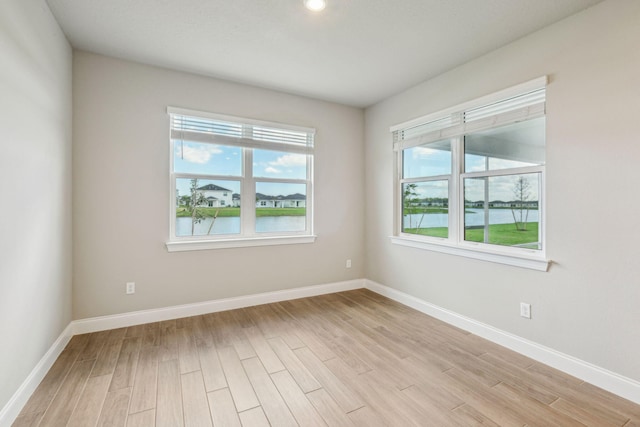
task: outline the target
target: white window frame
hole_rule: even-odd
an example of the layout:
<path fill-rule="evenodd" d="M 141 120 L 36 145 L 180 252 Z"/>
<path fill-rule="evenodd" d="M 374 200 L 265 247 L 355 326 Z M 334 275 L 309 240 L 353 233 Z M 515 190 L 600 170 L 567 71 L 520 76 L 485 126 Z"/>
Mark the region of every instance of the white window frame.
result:
<path fill-rule="evenodd" d="M 545 165 L 464 173 L 464 136 L 480 130 L 495 128 L 508 124 L 545 116 L 545 101 L 526 107 L 499 112 L 491 117 L 472 123 L 466 123 L 461 119 L 465 111 L 489 105 L 540 89 L 546 88 L 547 78 L 545 76 L 478 99 L 396 125 L 390 129 L 394 137 L 395 164 L 394 205 L 394 233 L 390 238 L 392 243 L 405 246 L 542 271 L 547 271 L 550 262 L 546 257 L 546 224 Z M 540 177 L 539 200 L 539 234 L 543 248 L 539 250 L 464 241 L 464 178 L 471 178 L 525 174 L 538 172 Z M 447 238 L 425 236 L 402 232 L 403 214 L 403 193 L 402 188 L 404 183 L 445 180 L 449 181 L 449 232 Z M 450 175 L 407 178 L 403 178 L 403 150 L 409 148 L 442 140 L 451 140 L 452 166 Z"/>
<path fill-rule="evenodd" d="M 313 179 L 314 143 L 315 129 L 283 124 L 173 107 L 168 107 L 167 111 L 171 121 L 178 116 L 229 123 L 242 129 L 241 135 L 230 136 L 213 132 L 186 131 L 177 129 L 170 125 L 169 149 L 170 157 L 169 239 L 166 243 L 168 252 L 273 245 L 312 243 L 317 239 L 313 232 Z M 176 236 L 176 180 L 181 178 L 226 181 L 236 181 L 240 183 L 240 234 L 222 234 L 199 236 Z M 305 230 L 288 232 L 256 232 L 256 186 L 257 182 L 304 184 L 306 188 L 306 205 Z M 239 147 L 242 153 L 242 172 L 240 176 L 231 176 L 200 173 L 195 174 L 174 172 L 174 141 L 180 140 Z M 290 179 L 253 176 L 253 153 L 254 149 L 276 151 L 286 153 L 304 154 L 306 158 L 306 177 L 302 179 Z M 267 128 L 283 135 L 268 136 L 262 138 L 253 134 L 254 127 L 258 129 Z M 306 135 L 306 140 L 296 144 L 287 140 L 287 131 Z"/>

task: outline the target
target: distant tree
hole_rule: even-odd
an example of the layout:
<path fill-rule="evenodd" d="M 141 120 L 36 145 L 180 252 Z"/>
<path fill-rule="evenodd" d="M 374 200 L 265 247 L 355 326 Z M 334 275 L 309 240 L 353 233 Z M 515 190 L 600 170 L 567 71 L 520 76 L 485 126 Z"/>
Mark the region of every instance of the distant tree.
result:
<path fill-rule="evenodd" d="M 406 185 L 403 194 L 403 202 L 405 210 L 405 215 L 409 214 L 409 229 L 415 228 L 413 226 L 413 214 L 418 213 L 420 202 L 417 191 L 417 184 L 413 183 Z M 422 214 L 416 226 L 416 233 L 420 228 L 426 212 L 422 209 Z"/>
<path fill-rule="evenodd" d="M 188 207 L 191 213 L 192 223 L 192 235 L 194 234 L 195 224 L 199 223 L 203 220 L 204 216 L 202 212 L 198 208 L 207 201 L 206 200 L 203 193 L 198 190 L 198 180 L 192 178 L 190 188 L 190 194 L 189 203 Z"/>
<path fill-rule="evenodd" d="M 531 198 L 531 185 L 528 179 L 521 176 L 515 181 L 513 189 L 514 199 L 514 203 L 512 203 L 511 209 L 515 225 L 518 231 L 526 231 L 526 227 L 529 213 L 529 204 L 527 203 Z"/>

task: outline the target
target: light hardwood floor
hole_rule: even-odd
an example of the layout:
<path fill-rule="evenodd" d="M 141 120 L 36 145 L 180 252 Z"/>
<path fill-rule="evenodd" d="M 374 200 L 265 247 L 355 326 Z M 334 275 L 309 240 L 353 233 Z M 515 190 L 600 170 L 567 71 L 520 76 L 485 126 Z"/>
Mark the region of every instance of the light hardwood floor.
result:
<path fill-rule="evenodd" d="M 528 426 L 640 426 L 640 406 L 364 289 L 76 336 L 71 340 L 16 420 L 15 426 L 248 426 L 469 426 L 473 425 Z"/>

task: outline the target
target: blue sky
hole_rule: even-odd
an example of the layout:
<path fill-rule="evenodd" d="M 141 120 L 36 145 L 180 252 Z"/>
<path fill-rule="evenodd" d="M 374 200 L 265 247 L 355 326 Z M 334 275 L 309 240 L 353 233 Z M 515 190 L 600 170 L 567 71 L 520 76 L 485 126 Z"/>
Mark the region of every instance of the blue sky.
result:
<path fill-rule="evenodd" d="M 452 161 L 450 145 L 450 141 L 444 142 L 436 142 L 428 147 L 424 146 L 418 146 L 404 150 L 403 167 L 404 167 L 403 178 L 426 177 L 441 175 L 447 175 L 451 173 L 451 165 Z"/>
<path fill-rule="evenodd" d="M 451 167 L 452 161 L 449 140 L 434 143 L 427 146 L 418 146 L 404 150 L 403 167 L 403 178 L 429 177 L 451 174 Z M 517 176 L 491 177 L 489 183 L 489 201 L 499 200 L 506 201 L 514 200 L 513 190 Z M 416 192 L 418 198 L 435 197 L 447 197 L 447 180 L 419 183 Z M 484 200 L 484 185 L 480 179 L 466 179 L 465 184 L 465 199 L 475 201 Z M 465 157 L 465 167 L 467 172 L 484 171 L 486 167 L 486 157 L 468 154 Z M 491 171 L 513 167 L 527 166 L 531 164 L 504 159 L 490 158 L 489 163 Z M 530 200 L 538 200 L 538 177 L 534 174 L 527 174 L 526 178 L 530 184 Z"/>
<path fill-rule="evenodd" d="M 203 143 L 174 141 L 174 171 L 180 173 L 206 174 L 241 178 L 242 174 L 242 149 L 238 147 L 225 146 Z M 253 154 L 253 177 L 261 177 L 291 179 L 306 179 L 306 155 L 254 149 Z M 271 183 L 267 185 L 259 182 L 257 192 L 272 195 L 287 195 L 295 193 L 305 193 L 305 186 L 300 184 L 289 184 Z M 240 184 L 238 180 L 228 179 L 230 180 L 199 180 L 199 186 L 211 183 L 229 189 L 235 193 L 240 193 Z M 178 179 L 176 184 L 179 195 L 189 195 L 190 179 Z"/>
<path fill-rule="evenodd" d="M 516 200 L 516 196 L 514 195 L 514 191 L 518 177 L 524 177 L 529 184 L 527 193 L 529 197 L 525 199 L 530 201 L 539 200 L 538 187 L 539 189 L 539 179 L 538 174 L 526 174 L 522 175 L 498 176 L 489 178 L 488 201 L 511 201 Z M 465 199 L 471 201 L 479 201 L 484 200 L 484 180 L 478 179 L 466 179 L 464 183 L 465 187 Z"/>

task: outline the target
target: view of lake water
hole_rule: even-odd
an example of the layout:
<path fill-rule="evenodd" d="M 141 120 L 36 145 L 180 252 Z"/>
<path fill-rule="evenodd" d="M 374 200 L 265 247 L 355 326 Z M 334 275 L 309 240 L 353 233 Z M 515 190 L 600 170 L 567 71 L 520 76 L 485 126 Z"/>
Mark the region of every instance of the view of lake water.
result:
<path fill-rule="evenodd" d="M 448 221 L 447 214 L 413 214 L 404 216 L 404 228 L 416 228 L 418 224 L 422 221 L 420 226 L 421 228 L 430 227 L 448 227 Z M 514 222 L 511 209 L 489 209 L 489 224 L 505 224 Z M 480 226 L 484 225 L 484 209 L 477 209 L 467 208 L 465 216 L 465 226 Z M 538 222 L 538 210 L 531 209 L 528 213 L 528 218 L 526 218 L 526 212 L 523 213 L 523 217 L 528 222 Z M 516 211 L 517 219 L 520 212 Z"/>
<path fill-rule="evenodd" d="M 280 232 L 301 231 L 305 230 L 306 216 L 268 216 L 256 218 L 256 232 Z M 214 235 L 225 234 L 236 234 L 240 233 L 240 217 L 220 217 L 216 219 L 210 234 Z M 176 236 L 191 236 L 191 217 L 180 217 L 176 219 Z M 212 218 L 205 218 L 199 223 L 195 224 L 194 231 L 194 235 L 206 235 L 211 224 Z"/>
<path fill-rule="evenodd" d="M 305 230 L 305 216 L 275 216 L 271 217 L 256 217 L 256 232 L 278 232 L 301 231 Z M 404 216 L 404 228 L 415 228 L 421 221 L 421 227 L 448 227 L 447 214 L 413 214 Z M 218 217 L 210 233 L 214 235 L 227 234 L 240 234 L 240 217 Z M 511 209 L 489 209 L 489 224 L 497 224 L 514 223 Z M 483 209 L 475 209 L 467 208 L 465 217 L 467 226 L 482 226 L 484 222 Z M 176 236 L 191 236 L 191 217 L 178 217 L 176 221 Z M 195 225 L 194 235 L 206 235 L 211 224 L 212 218 L 207 218 Z M 527 222 L 538 222 L 538 210 L 530 210 Z"/>

